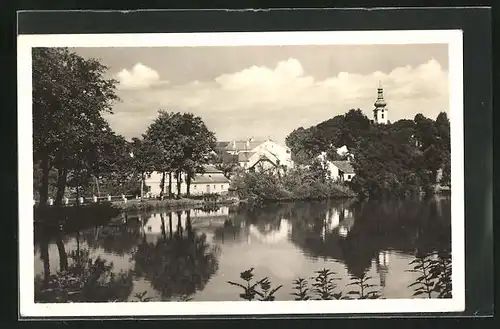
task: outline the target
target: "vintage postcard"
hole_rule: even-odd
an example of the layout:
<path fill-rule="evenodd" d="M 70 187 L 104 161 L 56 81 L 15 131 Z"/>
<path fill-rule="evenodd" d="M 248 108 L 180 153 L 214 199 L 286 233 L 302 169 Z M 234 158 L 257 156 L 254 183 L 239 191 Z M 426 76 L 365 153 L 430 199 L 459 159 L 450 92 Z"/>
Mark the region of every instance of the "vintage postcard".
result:
<path fill-rule="evenodd" d="M 465 309 L 464 256 L 463 115 L 462 32 L 458 30 L 396 31 L 53 35 L 22 35 L 18 37 L 20 315 L 29 317 L 238 315 L 287 314 L 453 312 Z"/>

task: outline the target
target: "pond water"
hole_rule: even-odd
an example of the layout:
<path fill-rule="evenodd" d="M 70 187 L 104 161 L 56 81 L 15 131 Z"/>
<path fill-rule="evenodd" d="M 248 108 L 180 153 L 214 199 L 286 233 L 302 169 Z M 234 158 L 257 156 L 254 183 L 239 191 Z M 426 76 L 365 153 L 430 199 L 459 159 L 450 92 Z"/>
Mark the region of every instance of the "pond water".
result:
<path fill-rule="evenodd" d="M 273 286 L 284 285 L 276 294 L 276 300 L 293 300 L 293 281 L 299 277 L 309 278 L 324 267 L 336 273 L 336 285 L 346 287 L 352 277 L 368 276 L 384 298 L 412 298 L 413 288 L 408 287 L 418 275 L 408 271 L 417 250 L 437 251 L 449 250 L 451 243 L 451 213 L 449 197 L 437 196 L 430 199 L 398 200 L 358 202 L 350 201 L 302 202 L 266 205 L 258 208 L 238 207 L 220 207 L 212 209 L 193 209 L 176 212 L 152 212 L 121 215 L 108 225 L 91 227 L 82 231 L 48 235 L 41 232 L 35 232 L 35 275 L 41 278 L 48 273 L 54 274 L 63 266 L 61 260 L 68 258 L 70 263 L 75 251 L 86 251 L 91 258 L 99 256 L 109 264 L 113 273 L 123 273 L 130 278 L 125 292 L 115 292 L 129 300 L 134 300 L 134 294 L 143 292 L 154 301 L 164 300 L 227 301 L 240 300 L 238 287 L 230 285 L 227 281 L 241 282 L 240 273 L 251 268 L 256 278 L 268 277 Z"/>

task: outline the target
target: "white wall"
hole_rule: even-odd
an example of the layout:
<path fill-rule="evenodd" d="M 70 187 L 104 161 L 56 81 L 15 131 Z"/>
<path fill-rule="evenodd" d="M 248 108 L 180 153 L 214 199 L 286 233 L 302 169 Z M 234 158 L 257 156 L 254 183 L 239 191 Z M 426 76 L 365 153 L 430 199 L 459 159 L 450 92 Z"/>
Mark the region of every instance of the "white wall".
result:
<path fill-rule="evenodd" d="M 350 173 L 348 174 L 344 174 L 344 181 L 351 181 L 355 175 L 354 173 Z"/>
<path fill-rule="evenodd" d="M 200 195 L 206 193 L 217 193 L 219 194 L 228 192 L 230 186 L 230 182 L 218 183 L 197 183 L 194 181 L 192 181 L 190 187 L 190 194 L 195 195 Z M 150 188 L 149 194 L 152 196 L 159 196 L 161 189 L 160 185 L 162 176 L 161 173 L 153 172 L 150 178 L 145 179 L 145 185 L 149 186 Z M 172 193 L 177 194 L 177 180 L 172 176 Z M 184 181 L 184 176 L 181 185 L 181 194 L 187 194 L 187 185 Z M 166 175 L 165 180 L 165 193 L 167 193 L 168 185 L 168 175 Z M 223 174 L 210 174 L 213 176 L 224 177 Z M 203 177 L 203 175 L 196 175 L 200 177 Z M 206 186 L 209 185 L 209 188 Z"/>

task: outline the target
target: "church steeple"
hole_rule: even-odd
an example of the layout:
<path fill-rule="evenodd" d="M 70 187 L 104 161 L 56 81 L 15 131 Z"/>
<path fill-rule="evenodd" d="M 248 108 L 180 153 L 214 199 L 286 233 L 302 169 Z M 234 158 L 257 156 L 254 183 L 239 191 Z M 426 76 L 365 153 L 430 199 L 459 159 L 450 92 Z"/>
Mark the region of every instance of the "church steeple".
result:
<path fill-rule="evenodd" d="M 383 94 L 383 90 L 382 86 L 381 81 L 379 81 L 378 92 L 377 98 L 374 104 L 374 122 L 380 124 L 386 124 L 388 121 L 388 111 L 386 107 L 387 104 L 384 98 Z"/>

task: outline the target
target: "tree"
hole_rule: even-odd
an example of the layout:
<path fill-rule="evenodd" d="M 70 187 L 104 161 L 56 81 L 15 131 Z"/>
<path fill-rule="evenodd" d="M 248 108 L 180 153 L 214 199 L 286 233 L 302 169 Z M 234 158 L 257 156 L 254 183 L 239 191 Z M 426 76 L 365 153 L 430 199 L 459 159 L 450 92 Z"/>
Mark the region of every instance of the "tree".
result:
<path fill-rule="evenodd" d="M 208 129 L 200 117 L 196 117 L 191 113 L 184 113 L 182 117 L 183 121 L 180 130 L 183 134 L 184 148 L 184 154 L 180 168 L 186 175 L 187 196 L 190 196 L 190 189 L 191 181 L 194 177 L 196 173 L 204 173 L 204 165 L 208 164 L 210 159 L 210 155 L 214 150 L 216 146 L 216 141 L 215 134 Z M 178 188 L 178 195 L 180 195 L 180 188 Z"/>
<path fill-rule="evenodd" d="M 102 123 L 101 112 L 111 113 L 112 104 L 119 99 L 115 93 L 116 80 L 103 78 L 107 68 L 95 59 L 85 59 L 66 48 L 34 48 L 32 53 L 33 57 L 33 130 L 34 162 L 39 163 L 42 172 L 39 193 L 41 206 L 46 203 L 48 196 L 48 180 L 50 169 L 58 164 L 58 185 L 62 186 L 68 171 L 74 169 L 69 166 L 74 164 L 79 171 L 82 160 L 75 158 L 86 155 L 84 147 L 92 147 L 87 137 L 93 132 L 88 128 L 98 126 Z M 70 156 L 76 159 L 69 160 Z M 80 172 L 74 176 L 80 176 Z"/>
<path fill-rule="evenodd" d="M 214 133 L 208 130 L 201 118 L 197 117 L 190 113 L 168 112 L 160 110 L 158 118 L 150 125 L 146 134 L 146 138 L 159 148 L 160 154 L 156 159 L 154 164 L 155 170 L 169 173 L 174 172 L 177 180 L 177 195 L 180 196 L 180 190 L 183 172 L 185 175 L 188 195 L 191 180 L 195 174 L 203 172 L 203 166 L 209 162 L 211 154 L 215 148 L 216 144 L 216 139 Z"/>
<path fill-rule="evenodd" d="M 151 158 L 153 170 L 162 173 L 161 191 L 159 196 L 164 197 L 165 176 L 168 172 L 169 178 L 169 185 L 168 195 L 171 195 L 172 180 L 171 173 L 178 165 L 178 161 L 182 156 L 182 145 L 179 140 L 178 130 L 176 128 L 176 124 L 179 120 L 180 113 L 171 113 L 161 110 L 160 110 L 158 116 L 148 128 L 145 135 L 145 138 L 154 150 L 154 157 Z"/>
<path fill-rule="evenodd" d="M 230 179 L 235 170 L 239 167 L 238 160 L 238 155 L 229 154 L 223 150 L 216 150 L 212 155 L 211 162 L 214 163 L 216 168 L 222 171 L 226 178 Z"/>
<path fill-rule="evenodd" d="M 323 150 L 323 141 L 316 139 L 319 135 L 315 127 L 305 129 L 302 127 L 296 129 L 289 134 L 286 139 L 286 145 L 290 148 L 292 156 L 293 161 L 299 164 L 308 164 L 316 156 Z"/>
<path fill-rule="evenodd" d="M 147 175 L 151 173 L 154 169 L 154 163 L 150 160 L 155 158 L 157 151 L 154 147 L 154 144 L 143 135 L 143 139 L 133 138 L 131 144 L 133 159 L 132 163 L 134 172 L 140 177 L 141 185 L 140 192 L 141 190 L 141 199 L 143 198 L 144 188 L 144 183 Z"/>

